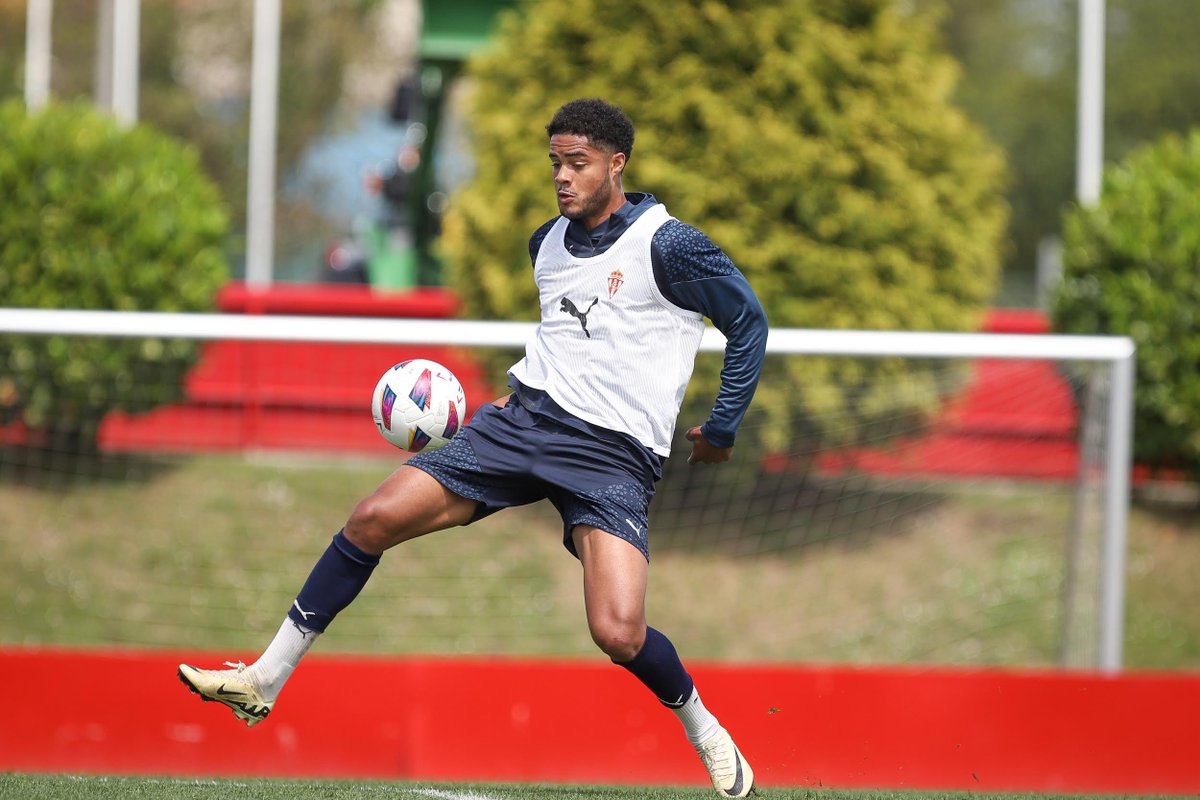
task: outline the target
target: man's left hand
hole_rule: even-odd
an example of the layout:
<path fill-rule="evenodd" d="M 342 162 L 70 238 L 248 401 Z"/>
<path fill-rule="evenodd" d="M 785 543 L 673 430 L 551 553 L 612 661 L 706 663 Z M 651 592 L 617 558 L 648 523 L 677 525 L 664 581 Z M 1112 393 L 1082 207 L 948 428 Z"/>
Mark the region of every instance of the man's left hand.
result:
<path fill-rule="evenodd" d="M 733 450 L 733 446 L 725 448 L 714 446 L 703 437 L 700 427 L 696 426 L 689 429 L 686 434 L 686 438 L 693 443 L 692 452 L 688 459 L 688 464 L 713 464 L 722 463 L 730 460 Z"/>

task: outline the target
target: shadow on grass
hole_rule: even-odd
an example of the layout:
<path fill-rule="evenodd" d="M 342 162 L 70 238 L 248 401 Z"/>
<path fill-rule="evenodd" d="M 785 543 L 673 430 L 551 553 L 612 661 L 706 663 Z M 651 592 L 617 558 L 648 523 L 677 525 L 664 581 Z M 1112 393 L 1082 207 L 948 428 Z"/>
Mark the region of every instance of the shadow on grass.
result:
<path fill-rule="evenodd" d="M 170 456 L 104 452 L 95 447 L 73 443 L 47 443 L 36 445 L 0 445 L 0 483 L 41 490 L 53 490 L 71 486 L 150 481 L 176 468 L 178 460 Z"/>
<path fill-rule="evenodd" d="M 743 556 L 790 553 L 796 555 L 813 546 L 864 547 L 881 538 L 906 534 L 925 516 L 942 504 L 946 497 L 925 481 L 882 480 L 858 473 L 838 475 L 819 474 L 804 467 L 773 471 L 743 466 L 727 470 L 728 465 L 693 467 L 682 461 L 667 467 L 651 509 L 655 549 L 662 551 L 717 549 Z"/>

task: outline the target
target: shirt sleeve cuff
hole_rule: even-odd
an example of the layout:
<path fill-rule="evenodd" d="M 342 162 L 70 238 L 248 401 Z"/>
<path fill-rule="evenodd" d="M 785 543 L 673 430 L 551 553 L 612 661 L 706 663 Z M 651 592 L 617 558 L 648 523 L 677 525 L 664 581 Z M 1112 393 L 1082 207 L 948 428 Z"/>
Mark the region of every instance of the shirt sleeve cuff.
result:
<path fill-rule="evenodd" d="M 701 428 L 701 433 L 705 440 L 716 447 L 723 448 L 733 447 L 735 436 L 731 433 L 726 433 L 715 430 L 706 422 Z"/>

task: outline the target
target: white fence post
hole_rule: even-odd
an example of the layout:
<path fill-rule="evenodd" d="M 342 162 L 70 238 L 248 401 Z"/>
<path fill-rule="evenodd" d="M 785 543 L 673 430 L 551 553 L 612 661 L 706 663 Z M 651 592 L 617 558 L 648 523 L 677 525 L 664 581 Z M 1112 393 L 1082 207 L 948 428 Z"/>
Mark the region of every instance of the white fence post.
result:
<path fill-rule="evenodd" d="M 1098 204 L 1101 189 L 1103 165 L 1104 111 L 1105 78 L 1104 74 L 1105 28 L 1105 0 L 1079 0 L 1079 73 L 1077 139 L 1077 173 L 1076 192 L 1078 201 L 1086 207 Z"/>
<path fill-rule="evenodd" d="M 281 14 L 280 0 L 255 0 L 252 70 L 247 226 L 246 283 L 254 287 L 266 287 L 272 283 L 274 252 L 274 202 L 276 166 L 276 137 Z"/>
<path fill-rule="evenodd" d="M 1122 669 L 1124 626 L 1128 511 L 1130 496 L 1130 471 L 1132 466 L 1133 402 L 1135 375 L 1135 355 L 1111 362 L 1111 379 L 1109 408 L 1104 520 L 1102 553 L 1099 622 L 1099 668 L 1108 672 L 1116 672 Z"/>
<path fill-rule="evenodd" d="M 50 93 L 51 46 L 53 4 L 52 0 L 29 0 L 27 5 L 26 28 L 25 75 L 24 87 L 25 101 L 29 111 L 36 111 L 48 102 Z"/>
<path fill-rule="evenodd" d="M 112 73 L 111 85 L 113 114 L 120 124 L 127 127 L 135 125 L 138 119 L 140 66 L 140 0 L 114 0 L 113 10 Z"/>

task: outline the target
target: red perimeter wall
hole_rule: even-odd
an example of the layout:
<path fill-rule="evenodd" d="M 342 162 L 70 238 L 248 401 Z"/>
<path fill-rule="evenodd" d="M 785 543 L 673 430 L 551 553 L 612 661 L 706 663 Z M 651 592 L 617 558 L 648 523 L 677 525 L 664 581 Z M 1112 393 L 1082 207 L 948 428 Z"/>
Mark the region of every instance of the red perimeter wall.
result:
<path fill-rule="evenodd" d="M 271 719 L 248 730 L 220 705 L 202 704 L 176 680 L 178 661 L 214 666 L 222 657 L 199 653 L 0 648 L 0 685 L 7 685 L 0 728 L 0 770 L 196 776 L 265 776 L 526 782 L 704 785 L 706 776 L 672 715 L 658 706 L 631 676 L 603 661 L 310 656 L 293 678 Z M 1200 794 L 1200 676 L 1137 673 L 1114 678 L 1085 673 L 692 664 L 692 671 L 707 703 L 733 732 L 755 769 L 761 786 L 1186 794 Z"/>

